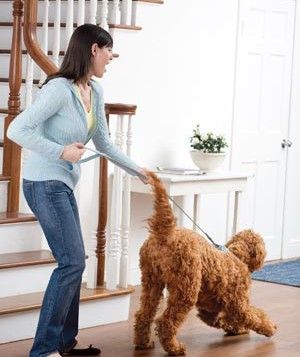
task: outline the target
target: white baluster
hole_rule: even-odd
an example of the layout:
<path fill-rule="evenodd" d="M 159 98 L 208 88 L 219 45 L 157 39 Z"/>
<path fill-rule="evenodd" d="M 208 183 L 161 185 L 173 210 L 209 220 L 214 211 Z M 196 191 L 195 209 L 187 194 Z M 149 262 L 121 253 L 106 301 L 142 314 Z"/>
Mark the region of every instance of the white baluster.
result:
<path fill-rule="evenodd" d="M 33 80 L 33 67 L 34 63 L 32 58 L 31 58 L 29 54 L 27 54 L 26 76 L 25 93 L 25 107 L 27 108 L 31 105 L 32 99 Z"/>
<path fill-rule="evenodd" d="M 80 26 L 85 23 L 85 0 L 78 0 L 77 7 L 77 26 Z"/>
<path fill-rule="evenodd" d="M 97 1 L 98 0 L 90 0 L 90 14 L 89 23 L 96 24 L 97 4 L 98 6 Z"/>
<path fill-rule="evenodd" d="M 121 16 L 120 23 L 124 25 L 128 25 L 129 23 L 128 15 L 131 13 L 132 7 L 132 0 L 122 0 L 121 5 Z"/>
<path fill-rule="evenodd" d="M 97 243 L 98 214 L 99 210 L 99 174 L 100 160 L 95 160 L 94 168 L 93 183 L 92 190 L 93 188 L 92 197 L 91 209 L 89 217 L 91 217 L 91 234 L 90 238 L 87 243 L 87 253 L 89 257 L 87 261 L 87 288 L 96 288 L 97 284 L 97 271 L 98 261 L 96 253 Z"/>
<path fill-rule="evenodd" d="M 54 39 L 52 47 L 53 47 L 53 61 L 57 67 L 58 65 L 59 67 L 59 62 L 60 42 L 60 34 L 61 30 L 60 26 L 61 12 L 61 0 L 56 0 L 55 6 L 55 10 L 54 29 Z"/>
<path fill-rule="evenodd" d="M 48 55 L 48 31 L 49 13 L 49 0 L 44 0 L 44 10 L 43 29 L 43 41 L 42 48 L 46 55 Z M 44 71 L 41 68 L 40 73 L 40 77 L 39 84 L 41 85 L 44 81 L 46 79 L 46 75 Z"/>
<path fill-rule="evenodd" d="M 102 0 L 101 6 L 100 17 L 100 25 L 103 29 L 108 30 L 108 0 Z"/>
<path fill-rule="evenodd" d="M 131 16 L 131 24 L 132 26 L 136 26 L 136 22 L 137 10 L 137 1 L 132 1 Z"/>
<path fill-rule="evenodd" d="M 68 0 L 67 5 L 67 11 L 66 30 L 66 50 L 74 29 L 73 25 L 74 21 L 74 14 L 73 16 L 74 10 L 74 4 L 73 0 Z"/>
<path fill-rule="evenodd" d="M 119 268 L 120 264 L 119 257 L 119 251 L 121 223 L 122 207 L 122 173 L 119 167 L 115 166 L 113 179 L 112 190 L 111 214 L 110 217 L 110 234 L 108 244 L 107 278 L 106 287 L 110 290 L 116 289 L 119 279 Z M 118 117 L 117 120 L 116 139 L 115 143 L 119 148 L 121 145 L 121 141 L 123 129 L 123 125 L 122 121 L 120 117 Z"/>
<path fill-rule="evenodd" d="M 119 4 L 120 0 L 113 0 L 112 4 L 112 8 L 109 20 L 110 25 L 111 24 L 119 24 Z"/>
<path fill-rule="evenodd" d="M 122 220 L 121 245 L 120 271 L 120 280 L 119 284 L 121 288 L 126 288 L 128 284 L 128 265 L 129 257 L 128 259 L 129 241 L 130 217 L 130 197 L 131 199 L 130 190 L 130 175 L 126 173 L 124 177 L 123 191 Z M 126 150 L 127 156 L 131 156 L 132 137 L 131 122 L 131 114 L 128 119 L 127 137 L 126 146 Z"/>

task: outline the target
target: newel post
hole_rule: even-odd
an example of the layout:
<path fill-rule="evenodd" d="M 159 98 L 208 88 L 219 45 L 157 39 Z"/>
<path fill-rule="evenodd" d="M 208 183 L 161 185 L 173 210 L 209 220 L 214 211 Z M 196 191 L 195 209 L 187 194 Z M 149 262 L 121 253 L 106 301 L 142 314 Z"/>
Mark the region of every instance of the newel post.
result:
<path fill-rule="evenodd" d="M 20 92 L 22 77 L 22 28 L 23 6 L 23 0 L 13 0 L 13 32 L 11 48 L 11 52 L 9 72 L 9 88 L 8 113 L 4 123 L 4 140 L 3 175 L 11 177 L 8 187 L 8 191 L 7 212 L 17 212 L 19 208 L 20 172 L 21 154 L 21 148 L 6 137 L 7 128 L 12 121 L 20 112 Z"/>

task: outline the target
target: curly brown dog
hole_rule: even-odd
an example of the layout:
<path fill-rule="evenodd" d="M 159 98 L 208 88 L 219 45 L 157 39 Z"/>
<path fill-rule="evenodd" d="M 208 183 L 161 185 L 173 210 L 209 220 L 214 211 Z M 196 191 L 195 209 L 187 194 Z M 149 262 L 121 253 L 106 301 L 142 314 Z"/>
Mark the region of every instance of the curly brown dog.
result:
<path fill-rule="evenodd" d="M 150 329 L 165 287 L 168 291 L 167 307 L 160 317 L 156 319 L 156 331 L 163 348 L 171 355 L 185 355 L 185 345 L 176 339 L 177 331 L 191 309 L 196 305 L 200 319 L 210 326 L 223 329 L 227 334 L 243 334 L 251 330 L 266 336 L 272 336 L 276 330 L 276 326 L 268 317 L 264 311 L 251 305 L 249 299 L 249 291 L 251 283 L 251 277 L 250 273 L 262 267 L 266 253 L 262 238 L 251 230 L 245 230 L 235 235 L 226 245 L 229 251 L 225 252 L 220 251 L 206 241 L 202 236 L 191 230 L 177 227 L 175 219 L 164 186 L 154 173 L 149 172 L 150 180 L 154 193 L 154 214 L 148 221 L 150 234 L 140 250 L 140 266 L 142 273 L 142 293 L 140 307 L 135 316 L 135 335 L 134 342 L 137 349 L 146 349 L 153 348 L 154 344 L 150 338 Z"/>

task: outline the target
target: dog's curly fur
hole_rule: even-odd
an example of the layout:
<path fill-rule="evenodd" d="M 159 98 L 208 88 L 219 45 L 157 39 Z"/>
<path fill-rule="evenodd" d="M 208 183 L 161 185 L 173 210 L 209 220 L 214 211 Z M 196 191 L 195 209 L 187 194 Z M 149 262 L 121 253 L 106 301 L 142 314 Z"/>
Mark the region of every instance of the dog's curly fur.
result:
<path fill-rule="evenodd" d="M 177 227 L 175 219 L 164 186 L 154 173 L 148 172 L 154 193 L 154 214 L 148 221 L 150 234 L 140 250 L 140 266 L 142 273 L 142 293 L 140 307 L 135 316 L 135 335 L 134 342 L 137 349 L 144 349 L 153 348 L 154 344 L 150 339 L 151 327 L 165 286 L 169 292 L 166 309 L 156 320 L 156 331 L 163 348 L 171 355 L 185 355 L 185 345 L 176 339 L 177 330 L 180 326 L 193 306 L 197 306 L 199 318 L 210 326 L 223 329 L 227 334 L 235 335 L 246 333 L 251 330 L 266 336 L 272 336 L 276 330 L 276 326 L 268 317 L 264 311 L 251 305 L 249 299 L 249 292 L 251 281 L 250 273 L 262 267 L 266 253 L 262 238 L 251 230 L 245 230 L 234 235 L 226 245 L 229 251 L 226 253 L 218 250 L 203 237 L 194 231 Z"/>

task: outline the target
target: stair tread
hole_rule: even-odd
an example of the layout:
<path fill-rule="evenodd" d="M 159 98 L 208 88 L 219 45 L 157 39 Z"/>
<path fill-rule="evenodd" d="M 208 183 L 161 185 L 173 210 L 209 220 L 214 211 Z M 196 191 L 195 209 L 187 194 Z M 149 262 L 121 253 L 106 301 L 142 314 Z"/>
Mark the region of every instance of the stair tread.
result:
<path fill-rule="evenodd" d="M 0 83 L 9 83 L 9 78 L 6 78 L 0 77 Z M 33 79 L 33 84 L 38 84 L 39 82 L 39 80 L 37 79 Z M 22 79 L 22 80 L 23 85 L 26 81 L 25 79 Z"/>
<path fill-rule="evenodd" d="M 160 4 L 164 4 L 164 1 L 162 0 L 132 0 L 135 1 L 149 3 Z"/>
<path fill-rule="evenodd" d="M 162 4 L 165 2 L 162 0 L 134 0 L 132 1 L 141 2 L 153 3 L 158 4 Z M 0 2 L 4 1 L 6 2 L 9 0 L 0 0 Z M 50 0 L 51 2 L 53 1 L 57 1 L 55 0 Z M 68 1 L 66 0 L 61 0 L 64 1 Z M 77 1 L 79 0 L 75 0 L 73 1 Z M 91 0 L 87 0 L 85 1 L 89 1 Z M 99 2 L 101 1 L 99 0 L 98 0 Z M 108 0 L 111 1 L 113 0 Z M 39 0 L 41 1 L 43 0 Z"/>
<path fill-rule="evenodd" d="M 130 25 L 116 24 L 108 24 L 109 28 L 114 28 L 132 30 L 141 30 L 142 28 L 143 27 Z M 9 22 L 3 21 L 1 23 L 0 21 L 0 26 L 11 27 L 13 26 L 13 22 Z M 59 24 L 61 28 L 65 28 L 66 27 L 66 23 L 63 22 Z M 53 22 L 49 22 L 48 25 L 48 27 L 54 27 L 54 23 Z M 42 27 L 43 25 L 43 23 L 42 22 L 38 22 L 37 25 L 37 27 Z M 77 27 L 77 23 L 73 23 L 73 27 Z"/>
<path fill-rule="evenodd" d="M 18 312 L 27 311 L 40 308 L 44 294 L 44 292 L 25 294 L 0 298 L 0 315 Z M 126 288 L 119 288 L 115 290 L 108 290 L 104 288 L 88 289 L 85 284 L 82 284 L 80 300 L 81 302 L 106 298 L 123 295 L 129 294 L 133 292 L 134 288 L 130 286 Z"/>
<path fill-rule="evenodd" d="M 11 50 L 9 49 L 0 49 L 0 55 L 3 54 L 10 54 L 11 52 Z M 65 55 L 65 51 L 60 51 L 59 54 L 59 56 L 63 56 Z M 120 57 L 119 56 L 119 54 L 115 53 L 113 53 L 113 57 L 116 58 Z M 48 53 L 49 57 L 51 55 L 53 55 L 53 51 L 49 50 Z M 22 54 L 27 54 L 27 50 L 22 50 Z"/>
<path fill-rule="evenodd" d="M 8 224 L 15 223 L 28 222 L 37 221 L 36 217 L 33 214 L 16 212 L 17 213 L 0 212 L 0 224 Z"/>
<path fill-rule="evenodd" d="M 55 263 L 56 261 L 53 256 L 51 252 L 47 250 L 39 250 L 35 251 L 28 251 L 24 252 L 10 253 L 0 254 L 0 269 L 12 268 L 16 267 L 36 265 L 43 264 L 48 264 Z"/>
<path fill-rule="evenodd" d="M 134 115 L 136 111 L 137 106 L 133 104 L 117 103 L 105 103 L 105 109 L 107 114 L 121 114 L 125 115 L 127 114 Z M 0 113 L 7 114 L 8 114 L 8 110 L 3 108 L 0 108 Z M 0 81 L 1 83 L 1 78 Z M 22 108 L 21 111 L 23 110 Z"/>
<path fill-rule="evenodd" d="M 119 24 L 109 24 L 109 28 L 113 28 L 129 30 L 138 30 L 136 31 L 142 30 L 142 27 L 140 26 L 127 25 Z"/>
<path fill-rule="evenodd" d="M 0 182 L 3 181 L 10 181 L 11 177 L 9 176 L 4 175 L 0 174 Z"/>
<path fill-rule="evenodd" d="M 6 78 L 0 77 L 0 83 L 9 83 L 9 78 Z M 37 79 L 33 79 L 33 84 L 39 84 L 39 80 Z M 25 84 L 26 82 L 26 80 L 24 79 L 22 79 L 22 83 Z"/>

